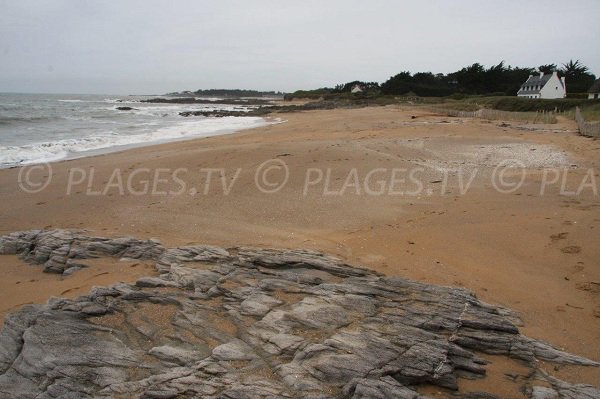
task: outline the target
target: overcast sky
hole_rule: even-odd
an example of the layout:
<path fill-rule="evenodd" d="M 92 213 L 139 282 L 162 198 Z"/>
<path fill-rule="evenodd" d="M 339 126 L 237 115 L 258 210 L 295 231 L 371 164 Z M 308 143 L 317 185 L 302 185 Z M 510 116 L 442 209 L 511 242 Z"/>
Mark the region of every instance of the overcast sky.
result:
<path fill-rule="evenodd" d="M 403 70 L 449 73 L 476 61 L 488 66 L 504 60 L 510 65 L 529 66 L 579 59 L 596 74 L 600 76 L 600 1 L 481 1 L 326 1 L 173 1 L 0 0 L 0 92 L 38 92 L 128 94 L 152 94 L 203 88 L 240 88 L 289 91 L 333 85 L 353 80 L 382 81 Z"/>

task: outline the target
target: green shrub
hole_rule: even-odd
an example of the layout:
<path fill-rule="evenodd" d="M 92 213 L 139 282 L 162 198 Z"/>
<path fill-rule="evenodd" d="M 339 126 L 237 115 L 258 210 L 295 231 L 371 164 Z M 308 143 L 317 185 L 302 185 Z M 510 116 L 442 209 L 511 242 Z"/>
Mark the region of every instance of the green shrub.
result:
<path fill-rule="evenodd" d="M 516 97 L 505 97 L 503 98 L 497 98 L 491 102 L 490 108 L 507 111 L 518 112 L 554 111 L 568 111 L 578 106 L 582 107 L 590 103 L 590 101 L 585 99 L 531 99 Z"/>
<path fill-rule="evenodd" d="M 588 97 L 588 93 L 567 93 L 567 98 L 570 99 L 587 99 Z"/>

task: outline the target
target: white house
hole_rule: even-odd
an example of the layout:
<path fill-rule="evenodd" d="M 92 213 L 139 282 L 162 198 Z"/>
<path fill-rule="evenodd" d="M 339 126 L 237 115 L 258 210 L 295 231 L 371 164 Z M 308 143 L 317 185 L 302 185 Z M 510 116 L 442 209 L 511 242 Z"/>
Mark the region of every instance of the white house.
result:
<path fill-rule="evenodd" d="M 566 97 L 566 86 L 564 77 L 560 78 L 555 70 L 552 74 L 545 74 L 542 72 L 538 75 L 530 75 L 526 82 L 523 83 L 517 94 L 518 97 L 532 98 L 553 99 Z"/>
<path fill-rule="evenodd" d="M 600 79 L 597 79 L 593 84 L 588 91 L 588 99 L 599 99 L 600 97 Z"/>
<path fill-rule="evenodd" d="M 356 94 L 354 93 L 359 93 L 363 92 L 363 89 L 360 84 L 355 84 L 351 89 L 351 93 Z"/>

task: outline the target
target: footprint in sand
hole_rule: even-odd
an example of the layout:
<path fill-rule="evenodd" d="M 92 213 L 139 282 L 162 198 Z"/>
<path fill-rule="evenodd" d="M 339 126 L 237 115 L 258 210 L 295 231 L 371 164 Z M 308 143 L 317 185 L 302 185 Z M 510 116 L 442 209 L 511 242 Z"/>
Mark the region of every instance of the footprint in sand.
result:
<path fill-rule="evenodd" d="M 578 283 L 576 284 L 576 288 L 580 290 L 589 292 L 595 294 L 600 294 L 600 282 L 590 281 L 588 282 Z"/>
<path fill-rule="evenodd" d="M 562 252 L 566 254 L 577 254 L 581 252 L 582 248 L 579 246 L 566 246 L 561 249 L 561 253 Z"/>
<path fill-rule="evenodd" d="M 566 239 L 568 235 L 568 232 L 562 232 L 560 233 L 554 234 L 550 236 L 550 237 L 553 242 L 556 241 Z"/>
<path fill-rule="evenodd" d="M 578 264 L 572 266 L 572 273 L 575 273 L 583 271 L 585 268 L 583 262 L 578 262 Z"/>

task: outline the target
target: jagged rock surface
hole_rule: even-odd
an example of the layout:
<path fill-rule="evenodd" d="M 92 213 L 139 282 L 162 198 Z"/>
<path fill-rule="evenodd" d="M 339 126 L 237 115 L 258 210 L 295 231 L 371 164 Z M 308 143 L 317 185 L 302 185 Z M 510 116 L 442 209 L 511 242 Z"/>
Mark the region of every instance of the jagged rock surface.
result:
<path fill-rule="evenodd" d="M 33 230 L 31 231 L 19 232 L 0 237 L 0 254 L 17 254 L 26 261 L 44 265 L 44 272 L 55 273 L 63 273 L 71 268 L 86 267 L 77 261 L 83 259 L 96 258 L 105 256 L 136 259 L 156 259 L 165 249 L 156 241 L 151 240 L 143 241 L 130 237 L 116 238 L 89 237 L 75 231 L 61 230 Z"/>
<path fill-rule="evenodd" d="M 193 246 L 165 249 L 157 241 L 143 241 L 132 238 L 112 239 L 86 236 L 80 232 L 53 230 L 22 232 L 0 237 L 0 254 L 17 254 L 27 261 L 44 265 L 45 271 L 63 272 L 80 259 L 102 256 L 153 259 L 161 276 L 141 278 L 135 285 L 122 284 L 94 288 L 90 294 L 73 300 L 55 299 L 44 305 L 29 305 L 6 317 L 0 336 L 0 398 L 129 398 L 426 398 L 417 392 L 422 385 L 435 385 L 459 396 L 457 377 L 483 378 L 486 363 L 476 352 L 508 356 L 526 362 L 535 370 L 537 360 L 598 367 L 596 362 L 562 352 L 545 343 L 520 335 L 510 311 L 483 303 L 463 289 L 430 285 L 399 278 L 393 278 L 344 264 L 339 259 L 311 251 Z M 598 389 L 585 385 L 572 385 L 546 376 L 552 388 L 528 386 L 529 397 L 598 398 Z"/>

